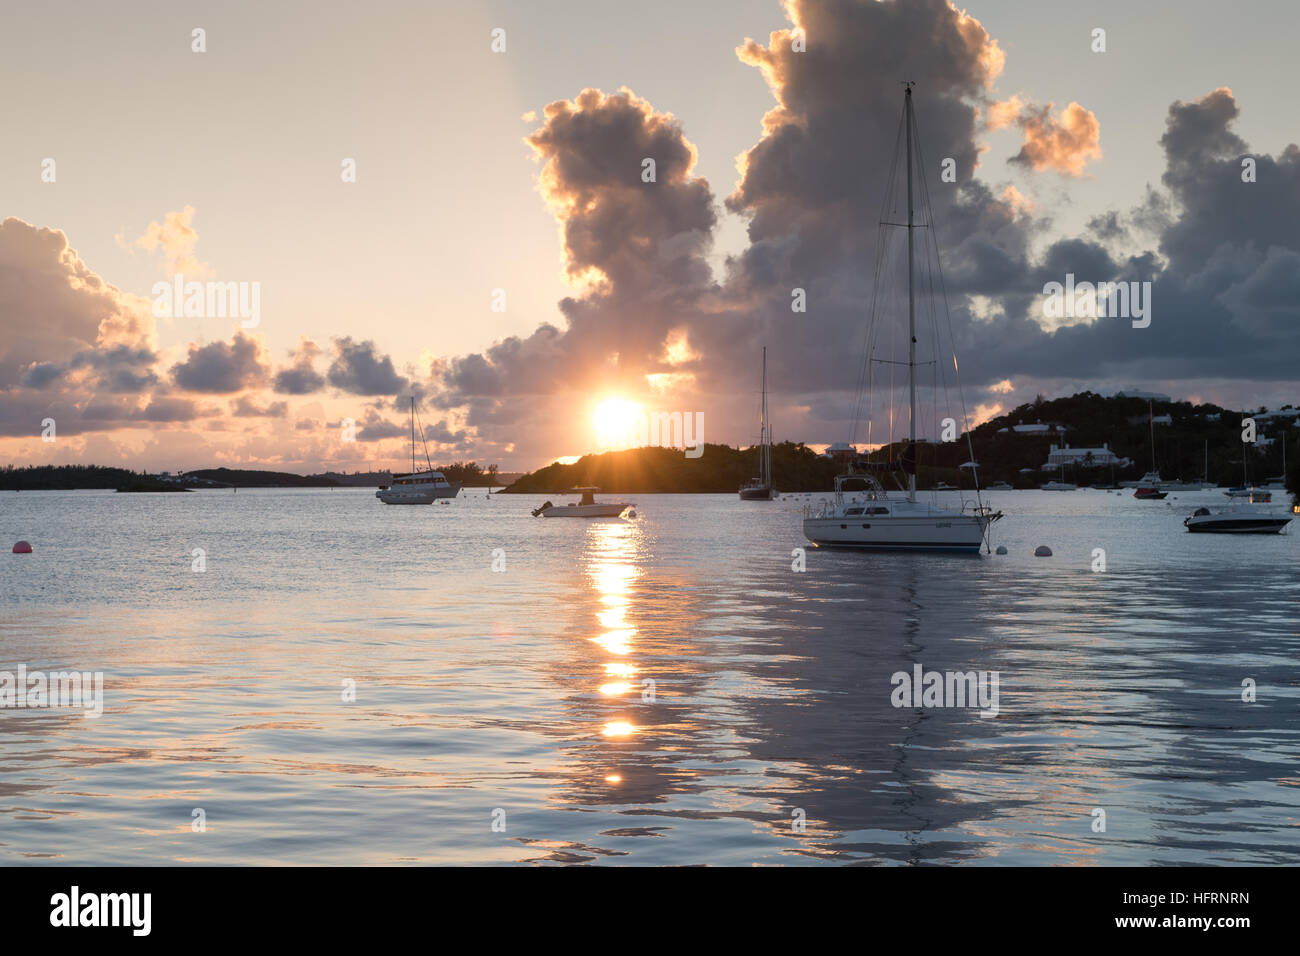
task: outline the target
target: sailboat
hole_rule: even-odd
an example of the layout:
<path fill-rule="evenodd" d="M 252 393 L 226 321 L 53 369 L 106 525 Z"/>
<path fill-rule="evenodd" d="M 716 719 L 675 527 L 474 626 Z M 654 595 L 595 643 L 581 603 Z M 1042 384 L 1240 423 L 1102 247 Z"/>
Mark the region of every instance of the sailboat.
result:
<path fill-rule="evenodd" d="M 1229 498 L 1247 498 L 1250 503 L 1271 503 L 1271 483 L 1263 486 L 1255 486 L 1250 483 L 1248 474 L 1247 455 L 1243 444 L 1243 485 L 1230 488 L 1223 493 Z M 1279 480 L 1284 484 L 1285 468 L 1285 440 L 1283 446 L 1283 478 Z"/>
<path fill-rule="evenodd" d="M 770 500 L 775 497 L 771 476 L 772 468 L 771 430 L 768 414 L 766 379 L 766 346 L 762 351 L 762 391 L 760 421 L 760 442 L 758 448 L 758 476 L 748 482 L 739 489 L 740 500 Z"/>
<path fill-rule="evenodd" d="M 429 458 L 422 425 L 420 432 L 428 467 L 426 471 L 416 473 L 415 456 L 415 430 L 417 419 L 414 394 L 410 399 L 411 441 L 411 473 L 395 475 L 390 485 L 381 485 L 375 496 L 386 504 L 430 504 L 435 500 L 443 498 L 454 498 L 460 490 L 460 484 L 449 482 L 441 472 L 433 469 Z"/>
<path fill-rule="evenodd" d="M 899 462 L 851 462 L 848 473 L 835 478 L 834 498 L 816 510 L 806 509 L 803 524 L 804 535 L 818 547 L 872 550 L 890 550 L 979 553 L 981 544 L 987 544 L 987 529 L 1003 515 L 979 503 L 977 473 L 974 477 L 977 497 L 974 505 L 955 511 L 918 501 L 916 491 L 916 365 L 915 230 L 933 225 L 933 215 L 926 224 L 918 225 L 915 218 L 913 164 L 915 128 L 911 82 L 906 82 L 901 126 L 905 129 L 907 200 L 908 340 L 909 441 Z M 885 472 L 907 474 L 906 498 L 895 498 L 885 491 L 876 475 Z M 878 267 L 871 312 L 873 325 L 881 299 L 879 278 L 883 270 Z M 922 172 L 922 210 L 930 209 Z M 883 233 L 877 249 L 878 265 L 884 261 Z M 881 226 L 902 225 L 890 222 L 882 213 Z M 868 363 L 872 349 L 868 335 Z"/>
<path fill-rule="evenodd" d="M 1134 493 L 1134 497 L 1140 500 L 1162 500 L 1167 496 L 1168 492 L 1161 489 L 1161 477 L 1156 465 L 1156 459 L 1154 436 L 1154 423 L 1153 404 L 1149 399 L 1149 421 L 1152 461 L 1152 470 L 1144 475 Z"/>

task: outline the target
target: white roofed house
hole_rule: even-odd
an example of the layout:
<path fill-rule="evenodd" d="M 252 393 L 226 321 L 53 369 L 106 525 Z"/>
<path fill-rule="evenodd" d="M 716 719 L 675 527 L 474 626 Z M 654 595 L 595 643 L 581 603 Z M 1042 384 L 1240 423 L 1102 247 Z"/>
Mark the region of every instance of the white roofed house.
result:
<path fill-rule="evenodd" d="M 1051 445 L 1049 451 L 1047 462 L 1042 466 L 1042 470 L 1057 470 L 1067 466 L 1074 467 L 1125 467 L 1131 464 L 1130 459 L 1117 457 L 1105 442 L 1102 447 L 1078 447 Z"/>

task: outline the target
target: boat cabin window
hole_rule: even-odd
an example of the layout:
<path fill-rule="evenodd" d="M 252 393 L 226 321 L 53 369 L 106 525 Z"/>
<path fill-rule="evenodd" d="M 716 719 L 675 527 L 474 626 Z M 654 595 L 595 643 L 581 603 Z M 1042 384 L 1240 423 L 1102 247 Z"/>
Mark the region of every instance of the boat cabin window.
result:
<path fill-rule="evenodd" d="M 855 515 L 859 515 L 863 513 L 863 509 L 859 507 L 857 508 L 852 508 L 846 509 L 845 514 L 847 516 Z"/>
<path fill-rule="evenodd" d="M 889 509 L 884 507 L 874 507 L 867 509 L 866 514 L 875 515 L 889 515 Z"/>

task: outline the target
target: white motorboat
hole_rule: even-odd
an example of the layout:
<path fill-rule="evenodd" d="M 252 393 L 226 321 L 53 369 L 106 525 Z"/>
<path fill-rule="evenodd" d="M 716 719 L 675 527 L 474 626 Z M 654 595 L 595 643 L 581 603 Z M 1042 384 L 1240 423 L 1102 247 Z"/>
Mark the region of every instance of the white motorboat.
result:
<path fill-rule="evenodd" d="M 1201 507 L 1184 520 L 1188 532 L 1201 533 L 1252 534 L 1279 534 L 1293 518 L 1291 514 L 1259 508 L 1257 501 L 1253 500 L 1249 504 L 1212 509 Z"/>
<path fill-rule="evenodd" d="M 634 503 L 602 503 L 594 501 L 594 493 L 600 491 L 599 487 L 589 486 L 585 487 L 576 487 L 570 490 L 581 495 L 579 502 L 557 506 L 548 501 L 532 512 L 533 516 L 551 517 L 576 517 L 580 518 L 601 517 L 619 517 L 627 510 L 634 507 Z"/>
<path fill-rule="evenodd" d="M 836 478 L 834 498 L 817 508 L 805 508 L 803 533 L 816 546 L 829 548 L 936 552 L 951 551 L 976 553 L 987 540 L 987 527 L 1003 516 L 980 503 L 978 488 L 974 502 L 963 502 L 959 511 L 917 501 L 916 449 L 917 405 L 916 393 L 917 341 L 914 260 L 914 240 L 916 229 L 924 228 L 933 242 L 933 218 L 921 175 L 923 224 L 916 224 L 913 190 L 915 124 L 912 101 L 912 83 L 906 83 L 902 124 L 906 141 L 908 314 L 907 362 L 889 362 L 893 365 L 906 365 L 910 412 L 908 442 L 898 461 L 850 463 L 849 472 Z M 872 472 L 901 472 L 907 475 L 906 498 L 891 499 Z M 873 344 L 882 299 L 879 282 L 874 284 L 867 361 L 872 362 Z M 883 229 L 877 253 L 885 257 Z M 902 225 L 882 216 L 881 226 Z M 887 192 L 893 193 L 894 182 L 892 174 Z M 972 447 L 969 460 L 976 460 Z"/>
<path fill-rule="evenodd" d="M 1012 485 L 1004 481 L 998 481 L 989 486 L 987 490 L 994 491 L 1007 491 L 1014 490 Z"/>
<path fill-rule="evenodd" d="M 415 431 L 418 418 L 415 408 L 415 398 L 411 395 L 411 446 L 412 468 L 411 473 L 394 475 L 390 485 L 381 485 L 375 496 L 386 504 L 431 504 L 436 500 L 456 497 L 461 487 L 459 483 L 449 482 L 441 472 L 433 469 L 429 458 L 426 442 L 424 448 L 428 468 L 424 471 L 415 472 Z M 421 425 L 421 441 L 424 442 L 423 429 Z"/>
<path fill-rule="evenodd" d="M 1049 491 L 1070 491 L 1077 490 L 1078 486 L 1074 483 L 1070 483 L 1053 480 L 1042 485 L 1040 490 Z"/>

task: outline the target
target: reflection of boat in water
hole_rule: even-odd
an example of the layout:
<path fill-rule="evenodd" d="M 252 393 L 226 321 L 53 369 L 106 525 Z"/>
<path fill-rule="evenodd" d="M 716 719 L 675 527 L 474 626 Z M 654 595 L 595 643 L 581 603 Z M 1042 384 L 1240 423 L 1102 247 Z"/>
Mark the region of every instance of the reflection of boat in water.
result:
<path fill-rule="evenodd" d="M 933 234 L 933 217 L 922 172 L 920 183 L 922 223 L 915 223 L 913 167 L 923 170 L 916 141 L 911 82 L 906 84 L 899 140 L 905 140 L 908 313 L 907 361 L 888 364 L 906 366 L 910 413 L 908 442 L 899 460 L 882 462 L 860 461 L 850 463 L 848 473 L 836 477 L 834 499 L 817 510 L 805 509 L 804 535 L 818 547 L 851 549 L 978 552 L 990 525 L 1003 516 L 980 504 L 977 485 L 975 502 L 956 511 L 916 501 L 917 402 L 916 391 L 917 344 L 914 249 L 915 229 L 927 228 L 928 241 L 925 253 L 928 261 L 931 246 L 937 259 L 938 247 Z M 867 368 L 874 368 L 874 344 L 881 305 L 889 299 L 881 296 L 879 281 L 874 283 L 867 351 Z M 904 473 L 907 477 L 906 499 L 891 499 L 873 473 Z M 886 191 L 886 212 L 902 199 L 896 192 L 895 173 L 891 172 Z M 887 258 L 886 234 L 882 228 L 877 248 L 877 276 Z M 898 225 L 890 214 L 882 214 L 881 226 Z M 937 319 L 937 303 L 931 303 L 927 313 Z M 936 289 L 932 274 L 929 289 Z M 972 447 L 969 459 L 976 460 Z"/>
<path fill-rule="evenodd" d="M 386 504 L 429 504 L 438 499 L 457 497 L 461 484 L 449 482 L 441 472 L 433 469 L 429 459 L 422 426 L 420 432 L 428 467 L 426 471 L 415 472 L 415 428 L 417 420 L 414 396 L 411 396 L 410 416 L 411 422 L 411 447 L 412 473 L 395 475 L 389 485 L 381 485 L 375 496 Z"/>
<path fill-rule="evenodd" d="M 1249 533 L 1259 534 L 1280 533 L 1292 519 L 1292 515 L 1267 510 L 1255 507 L 1257 500 L 1253 499 L 1249 504 L 1213 509 L 1199 508 L 1183 522 L 1189 532 L 1238 534 Z"/>
<path fill-rule="evenodd" d="M 770 500 L 776 497 L 772 484 L 771 442 L 770 425 L 768 419 L 766 377 L 766 348 L 764 346 L 762 364 L 762 392 L 760 422 L 760 442 L 758 448 L 758 476 L 752 479 L 739 489 L 740 500 Z"/>
<path fill-rule="evenodd" d="M 578 503 L 572 503 L 562 506 L 555 506 L 549 500 L 532 512 L 533 516 L 552 517 L 619 517 L 628 509 L 635 506 L 631 503 L 600 503 L 595 501 L 594 493 L 600 490 L 597 486 L 574 487 L 571 492 L 580 493 L 581 497 Z"/>

